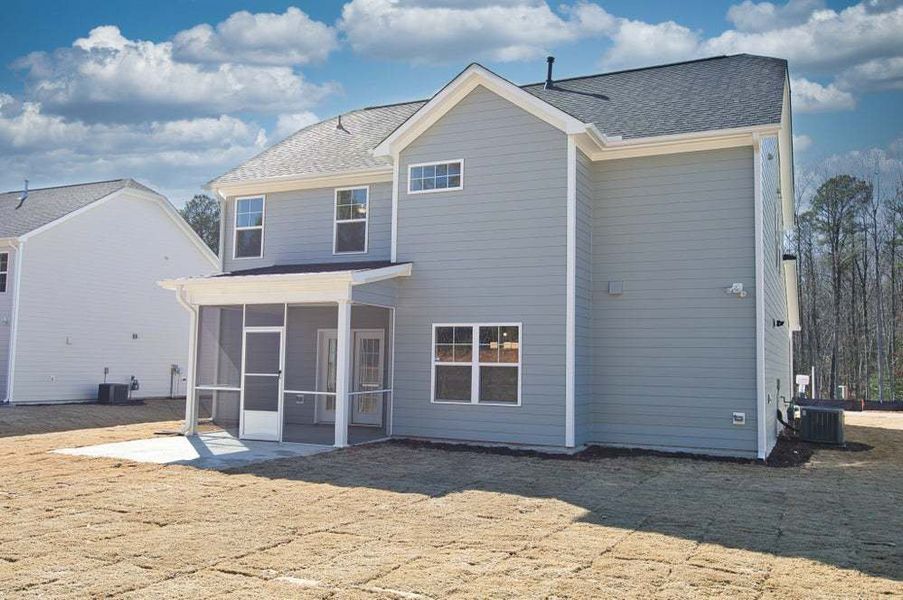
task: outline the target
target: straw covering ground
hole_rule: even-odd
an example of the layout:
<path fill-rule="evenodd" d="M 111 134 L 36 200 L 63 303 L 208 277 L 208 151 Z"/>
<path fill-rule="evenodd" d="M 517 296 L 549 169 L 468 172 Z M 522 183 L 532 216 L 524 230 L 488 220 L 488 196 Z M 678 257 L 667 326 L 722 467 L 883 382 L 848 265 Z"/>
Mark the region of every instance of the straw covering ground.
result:
<path fill-rule="evenodd" d="M 50 454 L 51 449 L 141 438 L 178 426 L 179 404 L 160 401 L 132 407 L 69 406 L 0 409 L 0 598 L 120 596 L 130 598 L 294 597 L 305 598 L 672 598 L 724 596 L 735 598 L 864 597 L 903 596 L 903 413 L 847 414 L 848 439 L 873 448 L 856 452 L 819 449 L 807 466 L 779 469 L 756 465 L 645 456 L 576 461 L 437 450 L 382 443 L 306 458 L 273 461 L 226 472 Z"/>

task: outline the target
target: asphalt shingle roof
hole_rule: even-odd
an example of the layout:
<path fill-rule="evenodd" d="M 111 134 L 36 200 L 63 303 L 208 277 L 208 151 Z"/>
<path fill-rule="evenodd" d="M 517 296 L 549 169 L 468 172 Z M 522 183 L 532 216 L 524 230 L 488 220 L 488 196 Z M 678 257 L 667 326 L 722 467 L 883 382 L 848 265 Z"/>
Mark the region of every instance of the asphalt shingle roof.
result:
<path fill-rule="evenodd" d="M 0 194 L 0 238 L 16 238 L 92 203 L 114 192 L 127 187 L 154 192 L 145 186 L 131 179 L 119 179 L 115 180 L 55 187 L 31 189 L 25 202 L 18 208 L 21 191 L 14 191 Z"/>
<path fill-rule="evenodd" d="M 625 139 L 780 123 L 787 61 L 780 59 L 741 54 L 555 81 L 552 89 L 544 89 L 543 83 L 520 86 L 526 91 L 586 123 L 593 123 L 604 134 Z M 370 151 L 416 112 L 426 101 L 360 109 L 341 116 L 343 129 L 337 129 L 337 117 L 305 128 L 213 181 L 214 185 L 285 176 L 328 174 L 389 165 L 389 159 L 373 157 Z"/>

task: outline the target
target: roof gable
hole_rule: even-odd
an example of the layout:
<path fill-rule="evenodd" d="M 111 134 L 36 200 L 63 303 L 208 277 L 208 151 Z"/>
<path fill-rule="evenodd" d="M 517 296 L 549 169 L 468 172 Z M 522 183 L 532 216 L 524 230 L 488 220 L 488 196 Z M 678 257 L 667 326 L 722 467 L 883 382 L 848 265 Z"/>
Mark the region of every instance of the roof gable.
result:
<path fill-rule="evenodd" d="M 390 156 L 406 146 L 424 132 L 477 87 L 481 86 L 498 95 L 531 114 L 568 134 L 583 133 L 587 127 L 578 119 L 499 76 L 481 65 L 473 63 L 438 92 L 392 132 L 373 149 L 373 154 L 378 157 Z"/>
<path fill-rule="evenodd" d="M 119 190 L 126 188 L 139 189 L 148 192 L 157 193 L 130 179 L 115 180 L 29 190 L 27 199 L 20 207 L 19 199 L 21 192 L 9 192 L 0 194 L 0 238 L 16 238 L 49 224 L 75 211 L 85 207 Z"/>

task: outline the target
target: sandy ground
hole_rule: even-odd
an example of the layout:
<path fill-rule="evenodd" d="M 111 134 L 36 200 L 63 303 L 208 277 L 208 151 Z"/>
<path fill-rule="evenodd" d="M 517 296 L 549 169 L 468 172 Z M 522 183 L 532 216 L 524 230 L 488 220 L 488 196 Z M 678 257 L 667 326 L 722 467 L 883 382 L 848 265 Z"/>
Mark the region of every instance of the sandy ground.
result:
<path fill-rule="evenodd" d="M 179 405 L 156 403 L 141 408 L 75 407 L 0 409 L 0 598 L 121 596 L 129 598 L 208 597 L 389 598 L 588 598 L 729 596 L 733 598 L 868 597 L 903 594 L 903 414 L 847 414 L 848 439 L 874 447 L 862 453 L 820 449 L 805 468 L 774 469 L 756 465 L 651 457 L 606 459 L 585 462 L 454 452 L 382 444 L 306 458 L 281 460 L 223 472 L 49 454 L 50 449 L 146 437 L 179 423 L 141 421 L 178 418 Z"/>

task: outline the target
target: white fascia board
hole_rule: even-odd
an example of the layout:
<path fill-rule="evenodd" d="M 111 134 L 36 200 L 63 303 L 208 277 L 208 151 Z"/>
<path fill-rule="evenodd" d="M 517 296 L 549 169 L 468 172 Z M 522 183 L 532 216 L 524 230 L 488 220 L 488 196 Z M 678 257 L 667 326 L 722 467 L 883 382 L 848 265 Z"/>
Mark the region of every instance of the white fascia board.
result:
<path fill-rule="evenodd" d="M 395 155 L 425 131 L 478 86 L 482 86 L 531 114 L 568 134 L 584 133 L 587 127 L 583 122 L 533 95 L 478 64 L 472 64 L 437 93 L 424 105 L 384 140 L 371 151 L 374 156 L 391 156 Z"/>
<path fill-rule="evenodd" d="M 162 288 L 178 292 L 182 290 L 187 294 L 192 304 L 235 304 L 303 302 L 333 302 L 344 299 L 350 300 L 350 287 L 410 275 L 412 271 L 411 263 L 372 269 L 314 273 L 296 273 L 261 275 L 242 275 L 226 277 L 195 277 L 163 280 L 156 283 Z"/>
<path fill-rule="evenodd" d="M 604 135 L 592 124 L 587 127 L 587 136 L 582 140 L 578 140 L 578 144 L 591 160 L 597 161 L 719 149 L 754 145 L 757 137 L 768 135 L 777 135 L 781 128 L 781 124 L 776 124 L 695 132 L 687 133 L 626 139 Z"/>
<path fill-rule="evenodd" d="M 369 183 L 393 181 L 393 166 L 388 164 L 384 166 L 362 169 L 358 169 L 326 174 L 290 175 L 219 184 L 214 181 L 209 184 L 208 188 L 223 197 L 228 197 L 330 187 L 345 187 Z"/>
<path fill-rule="evenodd" d="M 382 281 L 399 277 L 407 277 L 411 275 L 412 271 L 412 263 L 406 263 L 385 267 L 351 272 L 351 285 L 360 285 Z"/>

